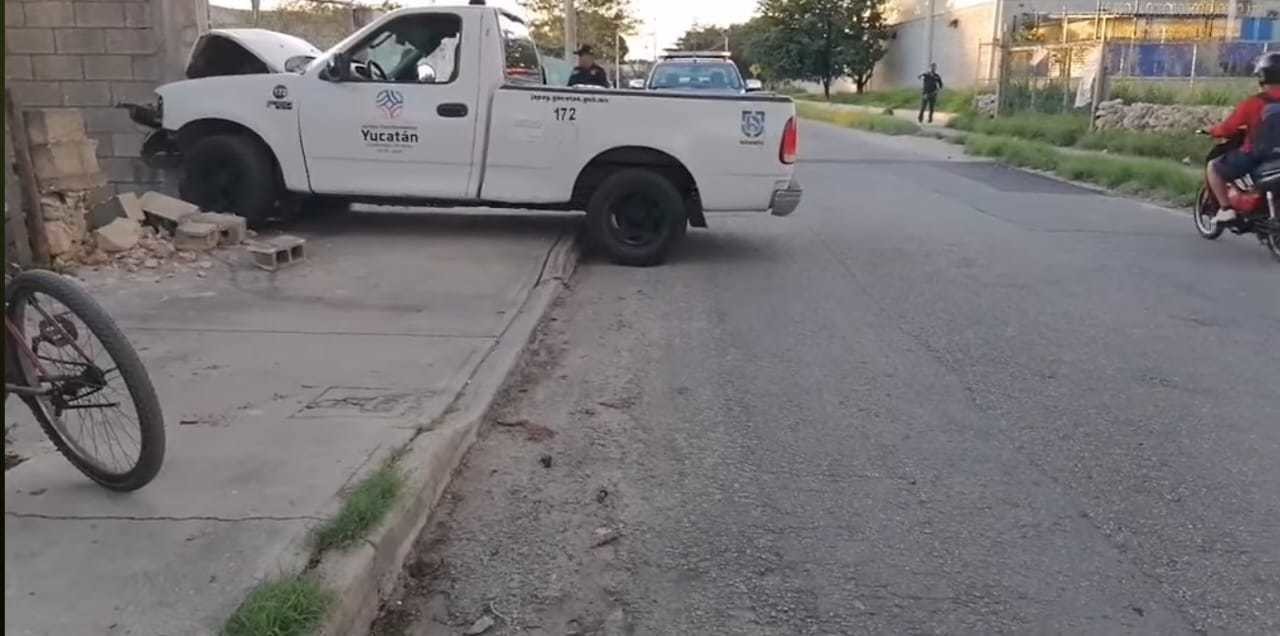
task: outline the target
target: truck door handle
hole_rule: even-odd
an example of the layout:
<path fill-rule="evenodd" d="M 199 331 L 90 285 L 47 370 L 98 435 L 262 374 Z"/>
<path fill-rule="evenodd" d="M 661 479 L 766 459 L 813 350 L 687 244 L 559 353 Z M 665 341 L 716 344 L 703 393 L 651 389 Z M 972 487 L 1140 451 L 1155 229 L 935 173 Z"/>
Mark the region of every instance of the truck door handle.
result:
<path fill-rule="evenodd" d="M 468 113 L 468 109 L 466 105 L 461 103 L 442 103 L 437 108 L 438 116 L 450 118 L 456 118 L 465 117 Z"/>

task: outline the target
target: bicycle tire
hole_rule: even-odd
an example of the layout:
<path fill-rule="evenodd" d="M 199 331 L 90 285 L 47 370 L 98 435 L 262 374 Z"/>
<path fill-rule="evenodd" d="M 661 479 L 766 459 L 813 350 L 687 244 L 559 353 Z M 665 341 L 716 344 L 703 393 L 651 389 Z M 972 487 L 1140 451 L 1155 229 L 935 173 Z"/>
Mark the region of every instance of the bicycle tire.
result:
<path fill-rule="evenodd" d="M 23 397 L 38 422 L 60 453 L 85 475 L 105 488 L 116 491 L 131 491 L 143 487 L 154 479 L 162 466 L 165 452 L 165 435 L 161 408 L 148 374 L 134 348 L 104 308 L 73 280 L 52 272 L 40 270 L 28 270 L 19 274 L 11 281 L 6 294 L 6 311 L 21 329 L 21 315 L 15 316 L 30 295 L 38 292 L 56 300 L 78 317 L 98 340 L 116 366 L 133 402 L 138 421 L 139 437 L 138 460 L 130 470 L 122 473 L 113 473 L 102 469 L 75 451 L 54 425 L 37 399 L 29 396 Z"/>

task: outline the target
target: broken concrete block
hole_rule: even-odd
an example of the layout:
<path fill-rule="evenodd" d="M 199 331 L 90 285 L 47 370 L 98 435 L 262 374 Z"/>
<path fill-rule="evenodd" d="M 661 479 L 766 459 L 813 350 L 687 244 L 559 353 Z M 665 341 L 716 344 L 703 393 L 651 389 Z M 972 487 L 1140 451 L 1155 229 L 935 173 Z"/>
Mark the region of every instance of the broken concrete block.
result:
<path fill-rule="evenodd" d="M 83 117 L 78 110 L 64 109 L 52 109 L 48 110 L 31 110 L 24 112 L 27 129 L 28 137 L 32 146 L 78 141 L 86 139 L 86 130 Z"/>
<path fill-rule="evenodd" d="M 110 198 L 93 208 L 90 214 L 90 225 L 94 228 L 102 227 L 120 218 L 130 219 L 139 223 L 143 222 L 145 218 L 140 202 L 135 194 L 128 192 Z"/>
<path fill-rule="evenodd" d="M 185 221 L 177 226 L 174 236 L 174 247 L 180 250 L 202 251 L 216 248 L 220 238 L 219 226 L 209 223 Z"/>
<path fill-rule="evenodd" d="M 70 252 L 73 248 L 75 244 L 75 233 L 68 223 L 60 221 L 46 222 L 44 225 L 50 256 L 57 256 Z"/>
<path fill-rule="evenodd" d="M 250 245 L 248 249 L 253 257 L 255 266 L 271 271 L 276 270 L 283 266 L 294 264 L 305 259 L 305 239 L 289 235 L 282 235 L 265 242 L 256 242 Z"/>
<path fill-rule="evenodd" d="M 209 223 L 218 226 L 220 234 L 220 243 L 225 246 L 238 245 L 246 239 L 248 230 L 246 219 L 232 214 L 208 212 L 201 212 L 184 219 L 189 222 Z"/>
<path fill-rule="evenodd" d="M 138 222 L 132 219 L 120 217 L 94 231 L 94 235 L 98 248 L 107 253 L 123 252 L 132 248 L 137 244 L 142 234 L 141 227 Z"/>
<path fill-rule="evenodd" d="M 145 217 L 145 222 L 169 233 L 174 233 L 185 218 L 199 212 L 198 206 L 185 201 L 152 191 L 143 194 L 139 202 Z"/>
<path fill-rule="evenodd" d="M 106 184 L 105 176 L 101 173 L 93 144 L 85 139 L 72 142 L 61 142 L 31 147 L 31 157 L 34 171 L 41 190 L 45 192 L 56 191 L 78 191 L 93 190 Z"/>

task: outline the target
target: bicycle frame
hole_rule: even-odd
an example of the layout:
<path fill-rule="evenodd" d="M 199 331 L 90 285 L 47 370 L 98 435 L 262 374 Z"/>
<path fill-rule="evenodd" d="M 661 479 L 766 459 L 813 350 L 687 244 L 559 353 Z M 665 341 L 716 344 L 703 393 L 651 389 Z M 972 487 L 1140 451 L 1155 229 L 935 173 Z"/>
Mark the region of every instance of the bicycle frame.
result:
<path fill-rule="evenodd" d="M 47 382 L 51 383 L 76 379 L 79 375 L 52 376 L 48 373 L 35 353 L 26 342 L 21 332 L 5 312 L 6 339 L 10 346 L 14 347 L 31 365 L 35 372 L 34 385 L 9 383 L 7 376 L 4 384 L 6 393 L 11 392 L 18 395 L 35 396 L 47 396 L 55 390 L 55 386 L 42 386 Z M 51 317 L 43 308 L 34 304 L 32 305 L 43 318 L 58 327 L 64 337 L 68 337 L 69 343 L 85 360 L 92 360 L 76 341 L 70 338 L 64 327 Z"/>

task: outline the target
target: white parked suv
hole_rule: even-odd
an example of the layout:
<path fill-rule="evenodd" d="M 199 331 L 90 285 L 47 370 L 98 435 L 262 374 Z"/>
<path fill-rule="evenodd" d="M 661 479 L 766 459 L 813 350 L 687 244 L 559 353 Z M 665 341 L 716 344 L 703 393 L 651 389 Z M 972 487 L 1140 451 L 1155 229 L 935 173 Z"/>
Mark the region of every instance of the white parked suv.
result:
<path fill-rule="evenodd" d="M 689 225 L 705 226 L 705 211 L 768 211 L 783 217 L 797 208 L 802 191 L 792 176 L 798 142 L 794 105 L 788 97 L 764 93 L 722 94 L 615 90 L 547 85 L 540 55 L 523 22 L 505 10 L 476 6 L 420 7 L 391 12 L 324 52 L 294 37 L 263 30 L 218 30 L 204 35 L 193 50 L 185 80 L 158 88 L 158 104 L 130 109 L 135 120 L 157 128 L 144 145 L 144 155 L 154 164 L 181 168 L 180 194 L 207 209 L 235 212 L 256 223 L 311 199 L 387 204 L 503 207 L 586 211 L 590 236 L 615 262 L 637 265 L 658 264 Z"/>

